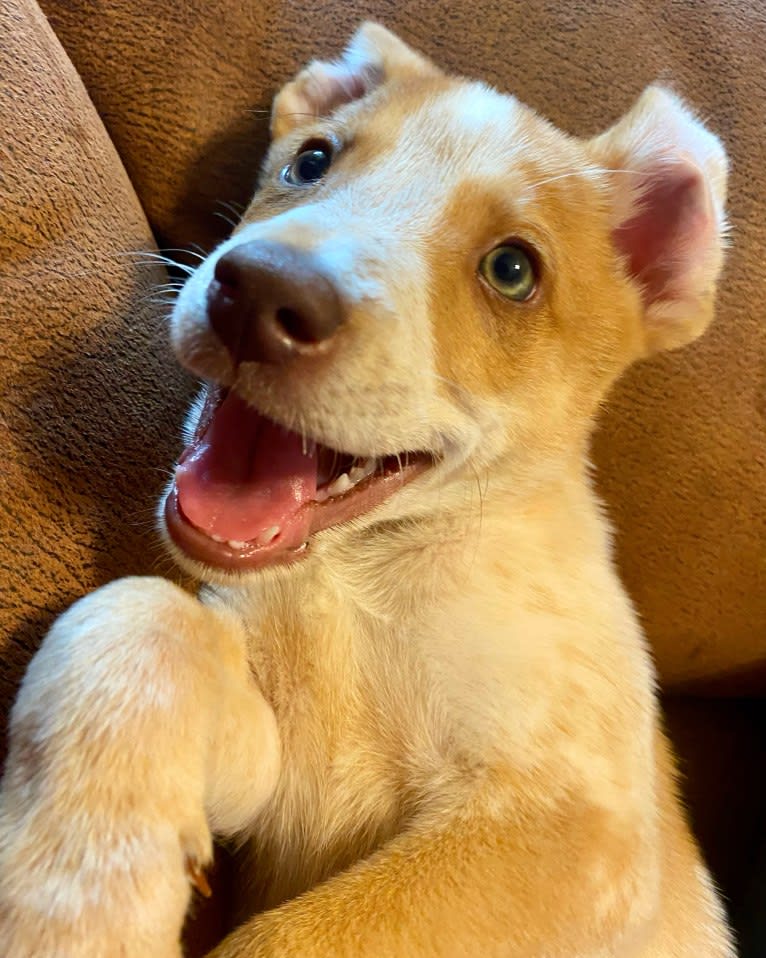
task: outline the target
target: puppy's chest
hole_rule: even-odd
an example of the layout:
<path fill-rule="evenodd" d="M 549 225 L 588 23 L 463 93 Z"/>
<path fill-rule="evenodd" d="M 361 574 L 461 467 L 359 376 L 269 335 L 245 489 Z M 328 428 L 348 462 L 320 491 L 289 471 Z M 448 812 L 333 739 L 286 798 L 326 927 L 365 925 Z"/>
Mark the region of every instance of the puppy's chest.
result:
<path fill-rule="evenodd" d="M 418 655 L 416 639 L 339 612 L 331 618 L 318 614 L 308 617 L 274 619 L 252 637 L 252 665 L 261 689 L 275 711 L 281 738 L 282 768 L 277 794 L 260 818 L 253 842 L 261 874 L 272 873 L 272 885 L 265 900 L 270 904 L 298 892 L 366 854 L 397 831 L 449 763 L 434 705 L 429 672 Z"/>

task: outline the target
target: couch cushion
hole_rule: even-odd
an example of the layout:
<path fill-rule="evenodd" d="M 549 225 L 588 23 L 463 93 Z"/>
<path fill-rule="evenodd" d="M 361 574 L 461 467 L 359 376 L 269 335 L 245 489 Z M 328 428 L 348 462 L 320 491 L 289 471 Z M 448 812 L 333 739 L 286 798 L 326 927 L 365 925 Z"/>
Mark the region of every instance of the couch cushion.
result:
<path fill-rule="evenodd" d="M 731 209 L 733 246 L 723 278 L 718 322 L 700 344 L 637 367 L 617 390 L 595 445 L 604 491 L 619 527 L 618 554 L 624 577 L 639 606 L 667 684 L 717 674 L 766 658 L 766 440 L 762 381 L 766 366 L 765 281 L 761 261 L 766 241 L 763 51 L 766 47 L 766 8 L 762 0 L 687 0 L 683 2 L 587 0 L 571 3 L 491 3 L 487 0 L 403 4 L 379 0 L 363 8 L 449 68 L 486 79 L 516 94 L 560 125 L 578 134 L 592 134 L 625 110 L 645 85 L 657 79 L 675 85 L 723 137 L 732 156 Z M 359 20 L 359 5 L 351 0 L 306 4 L 271 0 L 248 4 L 225 0 L 163 5 L 143 0 L 44 0 L 45 9 L 85 80 L 163 242 L 170 246 L 213 243 L 226 227 L 214 214 L 229 215 L 219 201 L 246 203 L 266 139 L 269 101 L 279 84 L 311 56 L 335 54 Z"/>
<path fill-rule="evenodd" d="M 0 5 L 0 411 L 0 717 L 4 715 L 27 660 L 53 616 L 85 592 L 121 574 L 150 569 L 158 557 L 151 532 L 153 503 L 163 480 L 158 464 L 169 462 L 177 447 L 179 399 L 186 386 L 168 356 L 159 309 L 148 301 L 152 285 L 163 279 L 162 270 L 138 265 L 125 251 L 152 248 L 151 232 L 120 161 L 76 73 L 36 3 L 14 0 Z M 0 762 L 7 741 L 0 729 Z"/>

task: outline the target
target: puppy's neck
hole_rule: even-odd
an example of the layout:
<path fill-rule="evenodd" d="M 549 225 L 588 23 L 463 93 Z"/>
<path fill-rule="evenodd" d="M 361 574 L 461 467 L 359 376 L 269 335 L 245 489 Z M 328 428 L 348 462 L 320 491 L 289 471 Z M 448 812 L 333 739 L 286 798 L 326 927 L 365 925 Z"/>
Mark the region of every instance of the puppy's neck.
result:
<path fill-rule="evenodd" d="M 286 569 L 264 572 L 233 587 L 209 587 L 218 595 L 239 608 L 248 624 L 255 630 L 267 608 L 269 616 L 311 619 L 327 601 L 335 611 L 344 606 L 349 614 L 389 626 L 414 609 L 425 615 L 460 590 L 473 575 L 486 576 L 502 556 L 502 576 L 526 576 L 528 552 L 546 549 L 557 555 L 556 543 L 565 537 L 572 556 L 580 549 L 592 561 L 595 555 L 608 562 L 608 536 L 597 500 L 592 491 L 585 457 L 574 455 L 548 464 L 534 474 L 507 468 L 478 471 L 435 491 L 427 508 L 416 514 L 382 520 L 364 528 L 328 530 L 312 547 L 308 558 Z"/>

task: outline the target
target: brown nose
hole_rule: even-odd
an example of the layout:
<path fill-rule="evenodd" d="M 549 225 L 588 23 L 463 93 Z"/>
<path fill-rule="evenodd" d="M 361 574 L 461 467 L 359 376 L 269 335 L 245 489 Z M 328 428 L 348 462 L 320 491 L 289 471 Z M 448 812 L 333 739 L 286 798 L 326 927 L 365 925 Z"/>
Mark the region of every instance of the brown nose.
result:
<path fill-rule="evenodd" d="M 342 310 L 339 295 L 330 280 L 319 271 L 310 253 L 275 242 L 251 241 L 232 248 L 217 261 L 207 297 L 208 318 L 213 330 L 227 348 L 235 363 L 251 361 L 270 363 L 284 363 L 297 356 L 324 351 L 342 321 Z"/>

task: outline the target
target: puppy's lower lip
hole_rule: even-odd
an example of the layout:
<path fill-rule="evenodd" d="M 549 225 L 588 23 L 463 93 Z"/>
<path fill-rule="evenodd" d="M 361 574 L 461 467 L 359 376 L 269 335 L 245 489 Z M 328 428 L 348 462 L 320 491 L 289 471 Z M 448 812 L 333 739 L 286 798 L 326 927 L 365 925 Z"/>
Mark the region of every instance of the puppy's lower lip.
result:
<path fill-rule="evenodd" d="M 305 544 L 313 534 L 366 514 L 434 463 L 432 454 L 412 453 L 378 459 L 360 459 L 338 453 L 303 439 L 265 419 L 236 396 L 221 390 L 211 390 L 193 439 L 180 458 L 175 481 L 165 503 L 165 521 L 170 538 L 189 558 L 227 570 L 249 570 L 292 562 L 306 554 Z"/>

